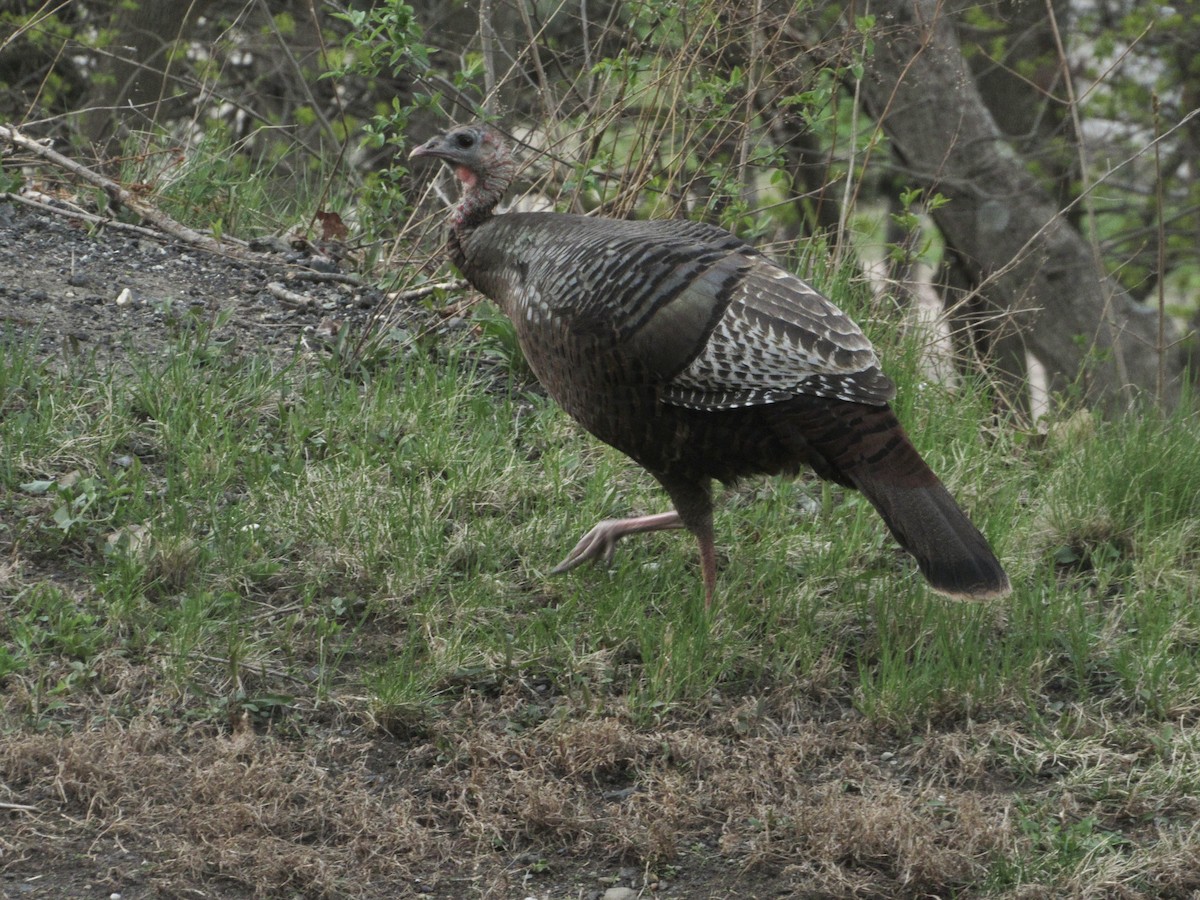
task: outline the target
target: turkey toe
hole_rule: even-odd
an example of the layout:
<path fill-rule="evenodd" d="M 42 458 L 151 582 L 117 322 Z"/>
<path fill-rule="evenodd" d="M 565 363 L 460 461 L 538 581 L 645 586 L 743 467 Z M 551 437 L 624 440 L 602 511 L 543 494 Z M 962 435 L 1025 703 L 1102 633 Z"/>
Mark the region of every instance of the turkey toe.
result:
<path fill-rule="evenodd" d="M 683 527 L 678 512 L 672 511 L 656 515 L 618 519 L 602 520 L 584 535 L 564 560 L 551 570 L 551 574 L 561 574 L 589 561 L 611 565 L 616 552 L 616 542 L 625 535 Z"/>

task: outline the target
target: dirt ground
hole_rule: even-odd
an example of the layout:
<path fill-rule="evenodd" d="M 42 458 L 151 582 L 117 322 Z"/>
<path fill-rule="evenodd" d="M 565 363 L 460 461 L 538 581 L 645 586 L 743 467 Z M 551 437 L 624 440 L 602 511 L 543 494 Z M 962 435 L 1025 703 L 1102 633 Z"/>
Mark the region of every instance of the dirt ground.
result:
<path fill-rule="evenodd" d="M 1012 743 L 996 726 L 964 723 L 902 743 L 862 721 L 845 701 L 815 688 L 811 697 L 713 699 L 689 721 L 636 730 L 619 716 L 585 713 L 552 732 L 512 727 L 535 706 L 542 722 L 566 700 L 551 685 L 505 684 L 488 693 L 468 694 L 433 730 L 398 737 L 360 720 L 314 714 L 281 729 L 175 721 L 133 696 L 133 709 L 108 711 L 104 698 L 154 681 L 155 674 L 124 659 L 104 660 L 95 708 L 71 710 L 75 728 L 40 734 L 6 720 L 0 732 L 0 898 L 444 897 L 507 900 L 621 900 L 634 897 L 721 898 L 949 896 L 948 886 L 974 884 L 990 854 L 1012 846 L 1015 775 L 997 764 L 993 748 Z M 38 334 L 46 356 L 94 352 L 105 364 L 121 366 L 131 353 L 165 353 L 185 311 L 228 315 L 220 336 L 246 348 L 291 353 L 302 341 L 317 341 L 328 323 L 361 320 L 383 300 L 376 290 L 341 283 L 297 280 L 282 253 L 276 263 L 247 263 L 0 202 L 0 331 Z M 312 302 L 283 301 L 267 288 L 276 281 Z M 0 699 L 21 686 L 0 683 Z"/>
<path fill-rule="evenodd" d="M 11 202 L 0 202 L 0 327 L 7 331 L 38 330 L 45 353 L 94 353 L 105 362 L 121 364 L 132 353 L 158 353 L 175 341 L 171 326 L 191 312 L 228 316 L 228 327 L 218 336 L 237 341 L 249 350 L 267 348 L 290 353 L 298 341 L 323 334 L 322 324 L 362 321 L 383 298 L 376 289 L 351 284 L 298 278 L 301 263 L 313 261 L 312 250 L 280 248 L 281 252 L 254 255 L 254 262 L 245 262 L 110 228 L 96 229 L 80 219 L 38 212 Z M 268 287 L 275 284 L 306 301 L 282 300 Z"/>

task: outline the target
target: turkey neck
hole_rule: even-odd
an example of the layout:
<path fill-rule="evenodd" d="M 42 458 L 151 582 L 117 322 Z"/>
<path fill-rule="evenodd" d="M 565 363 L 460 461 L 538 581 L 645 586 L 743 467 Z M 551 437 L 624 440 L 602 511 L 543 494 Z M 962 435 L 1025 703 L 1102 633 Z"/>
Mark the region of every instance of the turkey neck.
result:
<path fill-rule="evenodd" d="M 451 232 L 469 232 L 491 218 L 497 205 L 508 188 L 514 173 L 514 165 L 511 158 L 497 162 L 482 174 L 459 166 L 455 173 L 463 185 L 462 195 L 451 216 Z"/>

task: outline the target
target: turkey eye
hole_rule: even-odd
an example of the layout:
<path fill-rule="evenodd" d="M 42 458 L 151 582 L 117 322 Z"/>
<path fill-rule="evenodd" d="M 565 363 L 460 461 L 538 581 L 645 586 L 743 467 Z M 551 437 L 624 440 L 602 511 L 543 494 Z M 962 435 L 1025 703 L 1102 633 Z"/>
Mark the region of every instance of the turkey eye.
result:
<path fill-rule="evenodd" d="M 461 148 L 466 149 L 471 147 L 474 142 L 473 136 L 467 133 L 463 133 L 455 136 L 455 143 Z"/>

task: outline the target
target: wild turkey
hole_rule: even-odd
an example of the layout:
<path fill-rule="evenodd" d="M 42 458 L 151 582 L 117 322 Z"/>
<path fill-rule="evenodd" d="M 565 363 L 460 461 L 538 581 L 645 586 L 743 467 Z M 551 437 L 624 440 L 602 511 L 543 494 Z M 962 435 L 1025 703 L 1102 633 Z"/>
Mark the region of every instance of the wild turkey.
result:
<path fill-rule="evenodd" d="M 589 560 L 611 561 L 617 540 L 630 533 L 685 527 L 698 539 L 707 604 L 712 604 L 716 581 L 711 480 L 729 482 L 753 474 L 795 474 L 806 464 L 821 477 L 863 492 L 935 590 L 956 597 L 994 598 L 1009 592 L 1009 580 L 987 543 L 914 448 L 888 404 L 895 391 L 861 329 L 817 291 L 729 232 L 707 224 L 679 220 L 631 221 L 553 213 L 492 213 L 516 173 L 514 161 L 503 137 L 483 124 L 454 128 L 414 149 L 409 157 L 440 159 L 462 182 L 462 197 L 450 216 L 449 253 L 457 269 L 510 317 L 529 364 L 549 394 L 592 434 L 628 455 L 655 476 L 673 501 L 675 512 L 599 522 L 553 571 L 561 573 Z"/>

